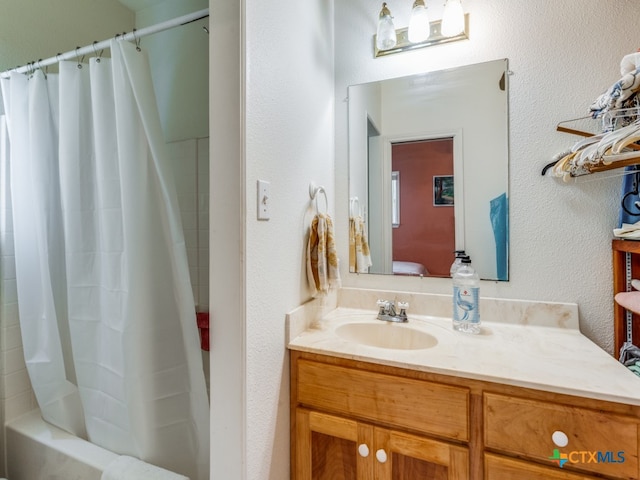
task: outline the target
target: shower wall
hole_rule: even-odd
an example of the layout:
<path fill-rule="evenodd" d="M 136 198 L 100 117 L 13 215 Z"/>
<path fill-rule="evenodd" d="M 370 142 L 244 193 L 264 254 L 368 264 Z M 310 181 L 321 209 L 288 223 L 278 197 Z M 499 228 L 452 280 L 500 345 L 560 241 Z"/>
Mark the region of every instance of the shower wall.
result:
<path fill-rule="evenodd" d="M 195 302 L 198 311 L 207 311 L 209 306 L 209 185 L 208 177 L 209 173 L 209 138 L 193 139 L 169 143 L 169 153 L 174 167 L 177 193 L 181 213 Z"/>
<path fill-rule="evenodd" d="M 169 143 L 169 153 L 174 167 L 177 193 L 182 220 L 194 298 L 197 310 L 201 312 L 209 312 L 209 138 L 200 138 Z M 209 352 L 202 350 L 203 360 L 203 366 L 208 391 L 209 389 Z"/>

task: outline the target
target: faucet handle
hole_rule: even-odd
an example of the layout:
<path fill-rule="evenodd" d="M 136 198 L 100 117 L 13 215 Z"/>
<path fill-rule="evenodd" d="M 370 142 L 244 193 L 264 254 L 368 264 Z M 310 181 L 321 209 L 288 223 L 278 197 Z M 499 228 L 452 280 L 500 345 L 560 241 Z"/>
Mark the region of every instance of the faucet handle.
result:
<path fill-rule="evenodd" d="M 379 308 L 387 310 L 389 307 L 393 305 L 393 302 L 391 301 L 386 300 L 378 299 L 376 303 Z"/>
<path fill-rule="evenodd" d="M 408 321 L 407 317 L 406 310 L 409 306 L 409 302 L 402 302 L 398 301 L 397 306 L 400 311 L 398 315 L 398 317 L 402 322 L 406 322 Z"/>
<path fill-rule="evenodd" d="M 379 309 L 379 315 L 387 314 L 389 311 L 392 304 L 392 302 L 385 300 L 378 299 L 376 303 Z"/>

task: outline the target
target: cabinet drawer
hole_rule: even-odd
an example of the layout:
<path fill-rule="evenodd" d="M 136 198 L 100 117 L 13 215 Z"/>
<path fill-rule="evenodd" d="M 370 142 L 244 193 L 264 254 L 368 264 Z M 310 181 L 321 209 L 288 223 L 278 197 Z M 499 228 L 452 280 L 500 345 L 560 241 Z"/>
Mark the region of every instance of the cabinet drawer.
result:
<path fill-rule="evenodd" d="M 562 469 L 575 469 L 614 476 L 620 478 L 638 479 L 638 419 L 590 409 L 524 399 L 489 393 L 484 393 L 485 447 L 515 454 L 560 467 L 555 457 L 565 461 Z M 557 446 L 552 439 L 552 434 L 557 431 L 564 432 L 569 440 L 567 446 Z"/>
<path fill-rule="evenodd" d="M 389 425 L 406 428 L 462 441 L 469 441 L 469 391 L 463 388 L 332 365 L 301 359 L 297 363 L 297 403 L 328 411 L 351 415 Z"/>
<path fill-rule="evenodd" d="M 503 457 L 496 455 L 487 454 L 485 457 L 484 469 L 485 468 L 484 480 L 510 480 L 514 479 L 521 480 L 595 480 L 595 477 L 588 476 L 569 472 L 559 468 L 547 467 Z"/>

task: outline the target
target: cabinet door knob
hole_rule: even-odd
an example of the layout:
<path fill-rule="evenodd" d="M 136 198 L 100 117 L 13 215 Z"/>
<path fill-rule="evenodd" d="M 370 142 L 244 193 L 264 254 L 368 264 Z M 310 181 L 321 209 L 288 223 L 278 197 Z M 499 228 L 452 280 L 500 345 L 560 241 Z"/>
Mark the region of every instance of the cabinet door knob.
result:
<path fill-rule="evenodd" d="M 359 453 L 361 457 L 368 457 L 369 453 L 370 453 L 369 450 L 368 446 L 365 444 L 360 444 L 358 447 L 358 453 Z"/>
<path fill-rule="evenodd" d="M 564 447 L 568 445 L 569 439 L 568 441 L 568 436 L 562 431 L 557 430 L 553 432 L 551 438 L 555 445 L 559 447 Z"/>
<path fill-rule="evenodd" d="M 380 449 L 376 451 L 376 456 L 377 460 L 381 463 L 385 463 L 387 460 L 387 455 L 385 451 L 386 450 Z"/>

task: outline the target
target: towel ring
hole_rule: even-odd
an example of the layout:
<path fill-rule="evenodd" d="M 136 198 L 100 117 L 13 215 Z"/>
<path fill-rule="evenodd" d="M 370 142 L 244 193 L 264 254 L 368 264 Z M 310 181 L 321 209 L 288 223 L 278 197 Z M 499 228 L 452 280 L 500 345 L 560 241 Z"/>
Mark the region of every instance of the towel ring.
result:
<path fill-rule="evenodd" d="M 359 200 L 357 196 L 350 198 L 350 216 L 352 217 L 361 216 L 362 214 L 360 209 Z"/>
<path fill-rule="evenodd" d="M 328 202 L 328 198 L 325 190 L 323 186 L 316 186 L 313 182 L 309 184 L 309 194 L 311 199 L 316 201 L 316 209 L 317 213 L 321 213 L 318 204 L 318 194 L 321 193 L 324 195 L 325 203 L 325 214 L 327 214 L 329 209 Z"/>

